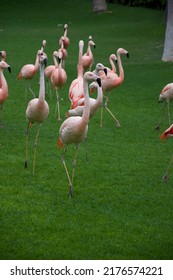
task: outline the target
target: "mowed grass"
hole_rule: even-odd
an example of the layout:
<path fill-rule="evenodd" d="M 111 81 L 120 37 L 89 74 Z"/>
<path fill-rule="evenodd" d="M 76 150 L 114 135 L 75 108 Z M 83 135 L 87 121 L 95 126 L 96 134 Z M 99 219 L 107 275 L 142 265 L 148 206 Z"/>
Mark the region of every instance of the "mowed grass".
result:
<path fill-rule="evenodd" d="M 171 138 L 161 143 L 159 136 L 168 126 L 166 110 L 161 123 L 160 132 L 153 130 L 158 123 L 161 106 L 158 102 L 158 97 L 163 86 L 172 81 L 173 64 L 161 62 L 165 33 L 164 12 L 140 8 L 132 8 L 118 5 L 108 4 L 109 12 L 102 14 L 92 14 L 92 1 L 48 1 L 43 0 L 34 2 L 10 1 L 1 5 L 0 31 L 0 49 L 7 52 L 6 60 L 12 68 L 12 75 L 4 71 L 9 87 L 9 96 L 3 108 L 4 127 L 0 131 L 0 259 L 173 259 L 173 168 L 171 168 L 168 183 L 163 183 L 162 178 L 173 151 Z M 32 175 L 32 168 L 34 141 L 37 129 L 37 123 L 29 130 L 29 159 L 28 168 L 24 169 L 25 153 L 25 135 L 27 123 L 25 117 L 25 112 L 30 95 L 25 100 L 24 81 L 15 80 L 23 64 L 34 63 L 37 51 L 40 47 L 43 39 L 47 40 L 46 51 L 49 61 L 49 65 L 53 63 L 52 52 L 58 49 L 58 41 L 63 32 L 64 22 L 69 25 L 68 35 L 71 41 L 68 51 L 68 56 L 65 67 L 68 77 L 67 84 L 61 89 L 61 113 L 64 121 L 66 112 L 69 108 L 68 90 L 71 82 L 77 75 L 78 41 L 83 38 L 87 49 L 88 36 L 92 35 L 97 48 L 93 52 L 96 63 L 101 62 L 109 67 L 109 55 L 121 47 L 129 51 L 130 58 L 122 57 L 123 66 L 125 71 L 125 81 L 121 86 L 111 92 L 109 107 L 121 123 L 121 128 L 117 127 L 109 114 L 104 110 L 103 127 L 100 128 L 100 112 L 90 120 L 88 138 L 89 162 L 85 162 L 85 143 L 81 145 L 77 159 L 74 184 L 74 198 L 68 198 L 68 181 L 61 160 L 61 152 L 57 147 L 57 142 L 60 124 L 54 116 L 56 99 L 54 91 L 52 100 L 46 96 L 50 109 L 49 117 L 42 126 L 38 142 L 35 175 Z M 70 173 L 75 147 L 71 145 L 68 149 L 66 160 Z M 30 84 L 38 95 L 39 85 L 39 72 Z"/>

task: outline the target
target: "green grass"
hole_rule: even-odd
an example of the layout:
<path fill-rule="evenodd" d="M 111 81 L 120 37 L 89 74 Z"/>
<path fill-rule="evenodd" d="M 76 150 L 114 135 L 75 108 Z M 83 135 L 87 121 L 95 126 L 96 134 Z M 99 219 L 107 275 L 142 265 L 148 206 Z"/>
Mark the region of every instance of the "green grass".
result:
<path fill-rule="evenodd" d="M 55 1 L 32 1 L 9 1 L 1 5 L 0 32 L 0 48 L 7 52 L 7 62 L 11 65 L 12 75 L 4 71 L 9 87 L 9 97 L 4 105 L 3 112 L 4 128 L 0 130 L 0 259 L 11 259 L 173 259 L 173 186 L 173 173 L 171 169 L 168 183 L 163 183 L 162 178 L 172 153 L 172 140 L 169 139 L 163 143 L 159 140 L 160 133 L 168 127 L 168 120 L 165 112 L 160 132 L 153 130 L 159 119 L 160 104 L 158 104 L 158 96 L 163 86 L 172 81 L 173 63 L 163 63 L 161 59 L 163 50 L 165 28 L 163 11 L 128 7 L 110 4 L 108 5 L 110 13 L 92 14 L 92 1 Z M 83 142 L 78 155 L 74 186 L 74 196 L 71 200 L 68 196 L 68 183 L 61 159 L 61 152 L 56 148 L 60 125 L 54 117 L 55 94 L 52 101 L 47 97 L 50 108 L 50 113 L 41 130 L 38 145 L 35 175 L 32 175 L 32 165 L 34 142 L 37 127 L 36 123 L 30 130 L 29 147 L 29 164 L 27 169 L 24 168 L 25 154 L 25 135 L 26 127 L 25 112 L 30 96 L 25 101 L 24 90 L 24 82 L 16 80 L 17 73 L 24 64 L 33 62 L 43 39 L 47 40 L 46 52 L 49 59 L 49 64 L 52 64 L 52 52 L 58 48 L 58 41 L 63 32 L 63 23 L 69 23 L 68 35 L 71 41 L 68 51 L 66 66 L 68 80 L 61 93 L 61 109 L 63 118 L 70 105 L 68 98 L 69 85 L 76 76 L 76 68 L 78 53 L 78 41 L 84 39 L 86 50 L 88 37 L 91 34 L 97 46 L 93 52 L 95 60 L 109 66 L 108 57 L 121 46 L 130 52 L 130 59 L 122 58 L 125 72 L 125 82 L 111 93 L 109 106 L 121 123 L 121 127 L 117 128 L 108 113 L 104 111 L 103 128 L 99 127 L 100 116 L 99 112 L 90 122 L 88 135 L 89 163 L 85 163 L 85 146 Z M 67 154 L 67 165 L 71 170 L 74 146 L 69 146 Z M 32 88 L 38 93 L 38 74 L 32 81 Z"/>

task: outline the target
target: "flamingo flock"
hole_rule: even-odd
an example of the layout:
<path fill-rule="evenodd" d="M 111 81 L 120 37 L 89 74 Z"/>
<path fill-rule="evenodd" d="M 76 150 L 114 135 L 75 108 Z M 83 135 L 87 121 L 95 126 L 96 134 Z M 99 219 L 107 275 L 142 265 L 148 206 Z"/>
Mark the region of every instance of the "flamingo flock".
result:
<path fill-rule="evenodd" d="M 28 97 L 28 90 L 32 93 L 33 97 L 28 103 L 26 110 L 26 118 L 27 122 L 26 133 L 26 155 L 24 165 L 26 169 L 28 167 L 29 149 L 29 132 L 34 123 L 38 123 L 38 127 L 34 143 L 34 151 L 32 169 L 32 174 L 35 174 L 37 148 L 38 140 L 41 128 L 51 112 L 49 112 L 49 105 L 46 99 L 46 91 L 52 95 L 52 89 L 55 93 L 56 101 L 55 112 L 55 116 L 58 122 L 62 122 L 59 129 L 58 148 L 63 150 L 61 157 L 63 165 L 69 185 L 69 196 L 73 197 L 73 188 L 77 157 L 80 145 L 87 137 L 88 129 L 90 121 L 100 110 L 100 127 L 103 127 L 103 108 L 109 113 L 115 122 L 116 126 L 121 126 L 119 121 L 108 107 L 111 95 L 124 81 L 125 76 L 122 61 L 122 56 L 129 57 L 129 52 L 123 48 L 118 48 L 116 52 L 109 55 L 108 60 L 110 65 L 106 66 L 100 62 L 94 66 L 94 59 L 93 50 L 96 46 L 91 34 L 88 39 L 87 51 L 84 54 L 84 40 L 79 40 L 78 50 L 77 71 L 76 79 L 69 81 L 69 89 L 67 95 L 69 99 L 69 109 L 64 114 L 65 120 L 62 121 L 63 118 L 60 112 L 60 97 L 63 91 L 63 87 L 67 82 L 67 72 L 65 69 L 65 63 L 68 59 L 67 49 L 71 43 L 67 35 L 68 25 L 64 24 L 64 32 L 58 41 L 58 48 L 52 52 L 52 58 L 53 64 L 46 66 L 47 62 L 47 55 L 44 50 L 47 44 L 46 40 L 42 41 L 41 47 L 36 53 L 35 64 L 25 64 L 19 72 L 17 79 L 25 79 L 25 96 Z M 2 116 L 2 107 L 8 96 L 8 85 L 3 73 L 6 68 L 11 72 L 11 67 L 6 61 L 6 51 L 0 51 L 0 127 L 3 127 Z M 159 96 L 159 101 L 166 101 L 168 109 L 169 128 L 164 131 L 160 137 L 162 141 L 169 137 L 173 137 L 173 125 L 170 118 L 169 103 L 173 97 L 173 82 L 164 87 Z M 66 161 L 67 147 L 71 144 L 75 144 L 75 152 L 72 161 L 72 167 L 71 176 Z M 28 82 L 32 80 L 38 71 L 40 72 L 38 98 Z M 163 178 L 166 181 L 168 177 L 168 171 L 173 160 L 173 155 Z M 89 95 L 94 93 L 98 95 L 94 98 Z M 47 81 L 47 88 L 44 86 Z"/>

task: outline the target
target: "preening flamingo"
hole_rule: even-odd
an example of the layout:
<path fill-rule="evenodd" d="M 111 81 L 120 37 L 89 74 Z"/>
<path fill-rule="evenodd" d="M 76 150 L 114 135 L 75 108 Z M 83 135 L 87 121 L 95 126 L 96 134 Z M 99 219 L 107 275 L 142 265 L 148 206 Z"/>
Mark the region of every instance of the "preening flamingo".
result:
<path fill-rule="evenodd" d="M 8 70 L 11 74 L 11 69 L 10 65 L 9 65 L 3 60 L 1 60 L 0 63 L 0 127 L 3 127 L 2 120 L 2 111 L 3 105 L 6 100 L 8 96 L 8 85 L 3 73 L 4 69 L 8 69 Z"/>
<path fill-rule="evenodd" d="M 56 96 L 57 100 L 56 104 L 56 108 L 58 108 L 58 118 L 59 122 L 61 120 L 60 111 L 59 93 L 58 90 L 61 89 L 66 82 L 67 80 L 67 75 L 65 70 L 63 69 L 62 64 L 62 52 L 60 51 L 59 50 L 58 55 L 60 63 L 56 63 L 55 68 L 52 73 L 51 78 L 50 78 L 52 86 L 56 91 Z M 55 109 L 55 113 L 56 115 L 56 111 Z"/>
<path fill-rule="evenodd" d="M 167 129 L 161 134 L 160 138 L 163 142 L 166 138 L 170 138 L 173 137 L 173 125 L 172 123 L 168 129 Z M 166 171 L 162 179 L 165 181 L 168 179 L 168 174 L 167 176 L 170 167 L 173 160 L 173 154 L 169 163 Z"/>
<path fill-rule="evenodd" d="M 89 36 L 88 45 L 87 51 L 84 55 L 83 53 L 82 60 L 82 64 L 84 69 L 89 69 L 91 71 L 92 66 L 94 62 L 94 59 L 91 47 L 94 47 L 95 49 L 96 45 L 92 39 L 92 36 Z"/>
<path fill-rule="evenodd" d="M 79 148 L 81 142 L 86 138 L 88 130 L 88 126 L 90 111 L 90 105 L 88 89 L 88 85 L 89 81 L 91 81 L 96 80 L 100 85 L 100 78 L 93 73 L 91 72 L 86 72 L 83 77 L 84 81 L 84 88 L 85 104 L 85 108 L 83 112 L 82 117 L 78 116 L 75 116 L 67 118 L 63 123 L 60 128 L 59 133 L 58 146 L 62 148 L 64 144 L 64 151 L 62 156 L 62 160 L 65 170 L 69 183 L 69 195 L 72 196 L 72 189 L 74 177 L 74 173 L 76 165 L 76 159 Z M 73 143 L 76 145 L 76 149 L 73 161 L 72 177 L 70 179 L 69 173 L 66 166 L 65 157 L 68 145 Z"/>
<path fill-rule="evenodd" d="M 82 60 L 82 56 L 83 52 L 84 42 L 85 41 L 81 40 L 79 42 L 79 52 L 77 68 L 77 78 L 72 81 L 69 88 L 69 98 L 71 102 L 71 108 L 74 108 L 75 106 L 75 104 L 79 99 L 84 97 L 83 79 L 84 67 L 83 69 Z"/>
<path fill-rule="evenodd" d="M 124 70 L 122 65 L 121 56 L 122 55 L 127 55 L 125 56 L 129 57 L 129 52 L 122 48 L 119 48 L 117 51 L 117 58 L 119 70 L 119 75 L 113 71 L 108 71 L 107 75 L 102 75 L 104 74 L 99 75 L 101 79 L 103 92 L 104 93 L 104 97 L 106 100 L 105 105 L 104 103 L 104 108 L 108 111 L 115 121 L 118 127 L 120 124 L 116 117 L 114 115 L 108 108 L 107 104 L 109 101 L 109 95 L 112 90 L 122 84 L 124 80 Z M 101 121 L 100 126 L 102 126 L 102 110 L 101 113 Z M 94 83 L 93 86 L 94 88 Z"/>
<path fill-rule="evenodd" d="M 27 64 L 22 67 L 17 77 L 17 79 L 21 79 L 19 80 L 25 79 L 26 81 L 24 82 L 30 82 L 30 81 L 35 75 L 39 67 L 39 59 L 40 55 L 40 51 L 41 50 L 37 51 L 36 60 L 35 59 L 35 64 Z M 33 95 L 34 98 L 35 96 L 35 95 L 33 91 L 30 86 L 25 83 L 25 96 L 27 96 L 28 89 L 30 90 Z"/>
<path fill-rule="evenodd" d="M 162 90 L 159 96 L 159 102 L 161 102 L 165 101 L 164 104 L 164 106 L 162 110 L 164 109 L 166 104 L 167 104 L 168 117 L 169 125 L 171 124 L 170 110 L 169 108 L 170 102 L 173 98 L 173 83 L 170 83 L 166 85 Z M 159 120 L 159 125 L 155 128 L 159 130 L 160 126 L 160 122 Z M 161 120 L 162 115 L 160 112 L 160 118 Z"/>
<path fill-rule="evenodd" d="M 64 42 L 64 48 L 67 49 L 70 43 L 70 40 L 67 35 L 68 27 L 68 26 L 66 23 L 64 26 L 64 33 L 63 38 L 64 36 L 63 44 Z"/>
<path fill-rule="evenodd" d="M 33 169 L 32 171 L 33 175 L 35 171 L 36 151 L 38 139 L 38 138 L 42 124 L 45 120 L 47 117 L 49 113 L 49 106 L 47 102 L 45 100 L 45 83 L 44 72 L 44 68 L 47 62 L 47 59 L 45 55 L 40 51 L 38 53 L 38 57 L 40 65 L 40 82 L 39 97 L 37 98 L 32 99 L 28 104 L 26 111 L 26 117 L 28 121 L 28 123 L 26 131 L 26 154 L 25 167 L 27 167 L 28 163 L 28 138 L 29 126 L 30 128 L 33 123 L 38 123 L 38 130 L 35 138 L 34 149 Z"/>

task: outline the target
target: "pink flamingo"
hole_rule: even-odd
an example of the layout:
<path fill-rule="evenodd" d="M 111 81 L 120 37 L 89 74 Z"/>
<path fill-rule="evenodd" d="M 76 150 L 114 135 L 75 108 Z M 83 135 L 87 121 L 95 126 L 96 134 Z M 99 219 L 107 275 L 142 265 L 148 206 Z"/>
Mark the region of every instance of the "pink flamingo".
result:
<path fill-rule="evenodd" d="M 79 54 L 78 58 L 77 73 L 77 78 L 73 80 L 71 84 L 70 83 L 69 92 L 69 98 L 71 102 L 71 108 L 74 108 L 75 106 L 75 104 L 79 99 L 84 97 L 83 79 L 84 67 L 83 69 L 82 60 L 82 56 L 83 52 L 84 42 L 85 41 L 81 40 L 79 42 Z"/>
<path fill-rule="evenodd" d="M 61 51 L 62 53 L 62 66 L 65 67 L 65 61 L 67 57 L 67 51 L 64 46 L 64 37 L 62 36 L 59 41 L 59 43 L 60 47 L 58 51 Z"/>
<path fill-rule="evenodd" d="M 82 57 L 82 64 L 84 69 L 88 69 L 88 67 L 91 72 L 92 64 L 94 63 L 94 59 L 91 48 L 93 46 L 95 49 L 96 45 L 93 41 L 92 38 L 92 36 L 89 36 L 88 46 L 87 51 Z"/>
<path fill-rule="evenodd" d="M 65 144 L 64 151 L 62 156 L 62 160 L 70 186 L 69 191 L 69 195 L 72 196 L 72 188 L 74 177 L 74 173 L 76 165 L 76 159 L 80 144 L 86 137 L 88 129 L 88 125 L 90 112 L 90 108 L 88 88 L 88 82 L 90 81 L 97 80 L 98 83 L 100 83 L 100 80 L 94 73 L 90 72 L 86 72 L 83 77 L 84 81 L 84 87 L 85 105 L 85 109 L 83 112 L 82 117 L 78 116 L 75 116 L 67 118 L 63 123 L 60 128 L 59 133 L 60 135 L 58 141 L 58 145 L 61 149 Z M 76 149 L 73 161 L 72 178 L 70 178 L 69 173 L 66 166 L 65 157 L 67 149 L 67 146 L 73 143 L 76 145 Z"/>
<path fill-rule="evenodd" d="M 172 123 L 168 129 L 167 129 L 161 134 L 160 138 L 163 142 L 166 138 L 172 138 L 173 136 L 173 125 Z M 173 160 L 173 154 L 169 163 L 166 171 L 162 179 L 165 181 L 168 179 L 168 172 L 170 167 Z"/>
<path fill-rule="evenodd" d="M 53 87 L 56 91 L 56 99 L 57 97 L 56 110 L 58 106 L 58 119 L 60 122 L 61 118 L 60 115 L 60 111 L 59 96 L 58 89 L 61 89 L 64 84 L 66 83 L 67 77 L 66 71 L 63 69 L 62 64 L 62 53 L 63 52 L 59 51 L 59 55 L 58 56 L 60 60 L 60 63 L 55 65 L 55 68 L 52 73 L 50 80 Z M 55 113 L 56 115 L 56 111 L 55 109 Z"/>
<path fill-rule="evenodd" d="M 64 33 L 63 38 L 64 36 L 63 44 L 64 42 L 64 48 L 67 49 L 70 43 L 70 40 L 67 36 L 68 25 L 66 23 L 64 26 Z"/>
<path fill-rule="evenodd" d="M 8 96 L 8 85 L 3 73 L 4 69 L 8 69 L 8 70 L 11 74 L 11 67 L 3 60 L 1 60 L 0 63 L 0 127 L 3 127 L 1 115 L 2 115 L 2 109 L 3 105 L 6 100 Z"/>
<path fill-rule="evenodd" d="M 100 75 L 101 80 L 102 84 L 102 88 L 104 93 L 104 97 L 106 100 L 105 105 L 104 103 L 104 108 L 108 111 L 115 121 L 118 127 L 120 124 L 119 122 L 112 112 L 108 109 L 107 104 L 108 101 L 109 103 L 109 97 L 110 91 L 119 86 L 123 83 L 124 79 L 124 71 L 121 60 L 121 55 L 127 55 L 125 56 L 129 57 L 129 52 L 122 48 L 119 48 L 117 51 L 117 58 L 119 70 L 119 75 L 113 71 L 108 71 L 107 75 Z M 100 126 L 102 126 L 102 110 L 101 113 L 101 121 Z"/>
<path fill-rule="evenodd" d="M 40 51 L 41 50 L 37 51 L 36 60 L 35 59 L 35 64 L 27 64 L 22 67 L 17 77 L 17 79 L 21 79 L 19 80 L 25 79 L 26 81 L 30 81 L 35 75 L 39 67 L 39 61 Z M 30 87 L 25 84 L 25 96 L 27 96 L 27 93 L 28 89 L 30 90 L 33 95 L 34 98 L 35 96 L 35 95 L 33 91 Z"/>
<path fill-rule="evenodd" d="M 103 96 L 102 87 L 99 86 L 97 82 L 96 84 L 97 88 L 97 99 L 91 98 L 89 98 L 90 102 L 90 118 L 94 116 L 98 110 L 102 105 L 103 100 Z M 84 104 L 85 98 L 82 98 L 78 100 L 75 105 L 76 105 L 76 107 L 72 109 L 69 110 L 66 115 L 67 117 L 72 116 L 82 116 L 84 108 L 85 108 Z M 92 72 L 97 76 L 98 76 L 100 71 L 103 71 L 107 76 L 107 69 L 103 64 L 99 63 L 96 66 L 95 70 Z M 89 87 L 90 89 L 92 86 L 92 82 Z"/>
<path fill-rule="evenodd" d="M 163 110 L 166 104 L 167 104 L 167 108 L 168 114 L 169 125 L 171 124 L 170 111 L 169 106 L 170 108 L 170 102 L 173 98 L 173 83 L 168 83 L 162 90 L 159 96 L 159 102 L 167 101 L 164 104 L 164 106 L 162 110 Z M 155 128 L 159 130 L 160 126 L 160 124 Z M 162 116 L 160 112 L 160 120 Z"/>
<path fill-rule="evenodd" d="M 45 120 L 47 117 L 49 113 L 49 106 L 47 102 L 45 100 L 45 87 L 44 72 L 44 68 L 46 64 L 47 60 L 46 56 L 40 51 L 39 50 L 38 55 L 38 56 L 40 64 L 40 82 L 39 97 L 37 98 L 32 99 L 28 104 L 26 111 L 26 117 L 28 121 L 28 124 L 26 132 L 26 154 L 25 167 L 27 167 L 28 163 L 28 138 L 29 126 L 30 128 L 34 122 L 35 124 L 35 122 L 39 124 L 38 130 L 35 138 L 34 149 L 33 171 L 33 175 L 35 170 L 36 152 L 38 138 L 42 124 Z"/>

